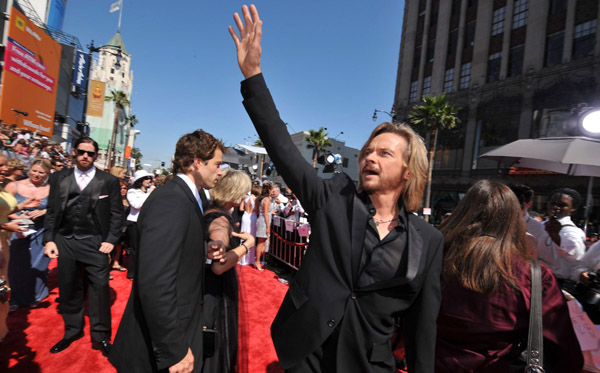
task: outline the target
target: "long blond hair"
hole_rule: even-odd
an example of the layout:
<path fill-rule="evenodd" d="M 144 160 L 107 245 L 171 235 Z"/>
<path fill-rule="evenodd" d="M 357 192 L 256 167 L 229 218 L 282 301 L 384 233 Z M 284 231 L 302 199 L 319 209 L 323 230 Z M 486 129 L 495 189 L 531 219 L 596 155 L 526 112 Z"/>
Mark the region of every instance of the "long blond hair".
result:
<path fill-rule="evenodd" d="M 402 137 L 408 142 L 404 156 L 404 165 L 407 169 L 409 173 L 409 178 L 406 182 L 401 194 L 405 210 L 409 213 L 417 211 L 422 205 L 423 194 L 427 178 L 427 172 L 428 162 L 426 149 L 422 138 L 409 126 L 403 123 L 399 124 L 394 124 L 390 122 L 384 122 L 374 129 L 370 136 L 360 151 L 358 161 L 359 165 L 364 157 L 367 149 L 374 138 L 385 133 L 391 133 Z M 362 190 L 361 179 L 359 176 L 359 190 Z"/>

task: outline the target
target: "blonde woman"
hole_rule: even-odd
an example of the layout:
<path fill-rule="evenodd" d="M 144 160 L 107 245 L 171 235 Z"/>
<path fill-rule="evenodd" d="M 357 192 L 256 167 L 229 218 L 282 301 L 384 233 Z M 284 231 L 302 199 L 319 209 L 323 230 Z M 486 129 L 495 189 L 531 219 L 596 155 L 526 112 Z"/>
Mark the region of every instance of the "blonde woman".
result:
<path fill-rule="evenodd" d="M 205 271 L 205 277 L 206 281 L 203 311 L 205 327 L 218 330 L 220 334 L 214 356 L 204 359 L 203 372 L 208 373 L 235 372 L 237 349 L 237 338 L 238 293 L 236 265 L 241 258 L 247 255 L 249 247 L 254 246 L 254 237 L 247 233 L 238 234 L 234 232 L 231 211 L 234 207 L 239 206 L 251 187 L 251 180 L 244 172 L 228 169 L 223 174 L 216 187 L 211 190 L 211 201 L 205 212 L 204 218 L 205 224 L 208 228 L 207 236 L 210 240 L 209 245 L 223 245 L 227 250 L 224 261 L 213 261 L 211 265 L 211 271 Z"/>
<path fill-rule="evenodd" d="M 16 233 L 12 235 L 10 244 L 11 262 L 8 273 L 9 280 L 12 285 L 11 310 L 24 306 L 37 306 L 49 293 L 47 284 L 48 268 L 50 260 L 44 253 L 43 241 L 44 224 L 50 188 L 47 181 L 51 168 L 50 161 L 40 159 L 33 162 L 28 173 L 28 178 L 7 184 L 6 191 L 15 197 L 19 204 L 29 199 L 36 199 L 40 201 L 38 206 L 26 209 L 8 216 L 12 219 L 26 219 L 34 222 L 29 227 L 33 233 L 26 235 Z"/>
<path fill-rule="evenodd" d="M 0 278 L 8 281 L 8 268 L 10 256 L 9 243 L 9 239 L 11 232 L 22 232 L 27 229 L 24 227 L 20 227 L 17 222 L 9 222 L 8 215 L 12 212 L 18 209 L 36 207 L 40 200 L 32 199 L 20 203 L 9 193 L 0 186 Z M 7 300 L 6 302 L 0 302 L 0 343 L 9 331 L 5 321 L 9 311 L 9 304 Z M 7 159 L 5 155 L 0 154 L 0 183 L 4 180 L 7 169 Z"/>

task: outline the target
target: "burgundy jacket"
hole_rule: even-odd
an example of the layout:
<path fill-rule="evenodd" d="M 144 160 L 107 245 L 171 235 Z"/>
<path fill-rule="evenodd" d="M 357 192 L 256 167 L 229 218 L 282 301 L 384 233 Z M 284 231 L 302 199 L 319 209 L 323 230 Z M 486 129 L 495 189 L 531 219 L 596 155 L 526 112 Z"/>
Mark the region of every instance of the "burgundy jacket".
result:
<path fill-rule="evenodd" d="M 531 274 L 528 261 L 519 257 L 513 262 L 513 271 L 521 291 L 504 284 L 497 291 L 490 295 L 481 294 L 467 289 L 456 283 L 442 282 L 442 303 L 437 322 L 438 328 L 436 351 L 436 372 L 507 372 L 507 367 L 518 353 L 517 343 L 523 339 L 526 347 L 528 329 L 531 285 Z M 554 276 L 546 266 L 542 264 L 542 293 L 543 331 L 545 340 L 544 349 L 545 362 L 554 361 L 554 372 L 581 372 L 583 365 L 582 353 L 570 319 L 568 307 Z"/>

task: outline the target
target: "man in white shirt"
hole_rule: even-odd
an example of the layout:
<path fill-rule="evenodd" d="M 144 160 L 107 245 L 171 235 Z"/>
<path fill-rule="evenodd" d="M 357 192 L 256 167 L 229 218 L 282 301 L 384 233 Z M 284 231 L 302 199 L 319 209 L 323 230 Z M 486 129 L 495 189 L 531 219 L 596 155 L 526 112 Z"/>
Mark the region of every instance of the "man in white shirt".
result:
<path fill-rule="evenodd" d="M 557 246 L 555 259 L 556 261 L 554 271 L 555 276 L 560 279 L 566 279 L 571 278 L 572 269 L 583 256 L 586 248 L 585 243 L 586 237 L 584 232 L 574 224 L 571 218 L 571 214 L 576 211 L 581 201 L 581 196 L 576 190 L 569 188 L 561 188 L 552 192 L 547 207 L 547 211 L 550 218 L 544 222 L 545 229 L 549 236 L 546 242 L 551 241 Z"/>
<path fill-rule="evenodd" d="M 532 203 L 534 192 L 529 186 L 522 184 L 518 185 L 511 185 L 509 186 L 518 199 L 520 203 L 527 230 L 527 242 L 530 253 L 539 259 L 552 269 L 554 262 L 554 251 L 553 244 L 551 241 L 549 246 L 546 245 L 548 235 L 544 228 L 544 225 L 534 219 L 529 215 L 528 210 L 532 205 Z"/>

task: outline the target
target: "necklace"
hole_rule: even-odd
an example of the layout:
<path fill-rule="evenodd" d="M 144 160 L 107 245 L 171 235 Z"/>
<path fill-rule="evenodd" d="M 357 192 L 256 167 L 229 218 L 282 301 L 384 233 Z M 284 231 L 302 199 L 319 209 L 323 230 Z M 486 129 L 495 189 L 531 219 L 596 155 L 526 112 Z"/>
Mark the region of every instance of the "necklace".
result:
<path fill-rule="evenodd" d="M 393 218 L 386 220 L 373 217 L 372 218 L 376 226 L 378 226 L 382 223 L 389 223 L 396 220 Z"/>

